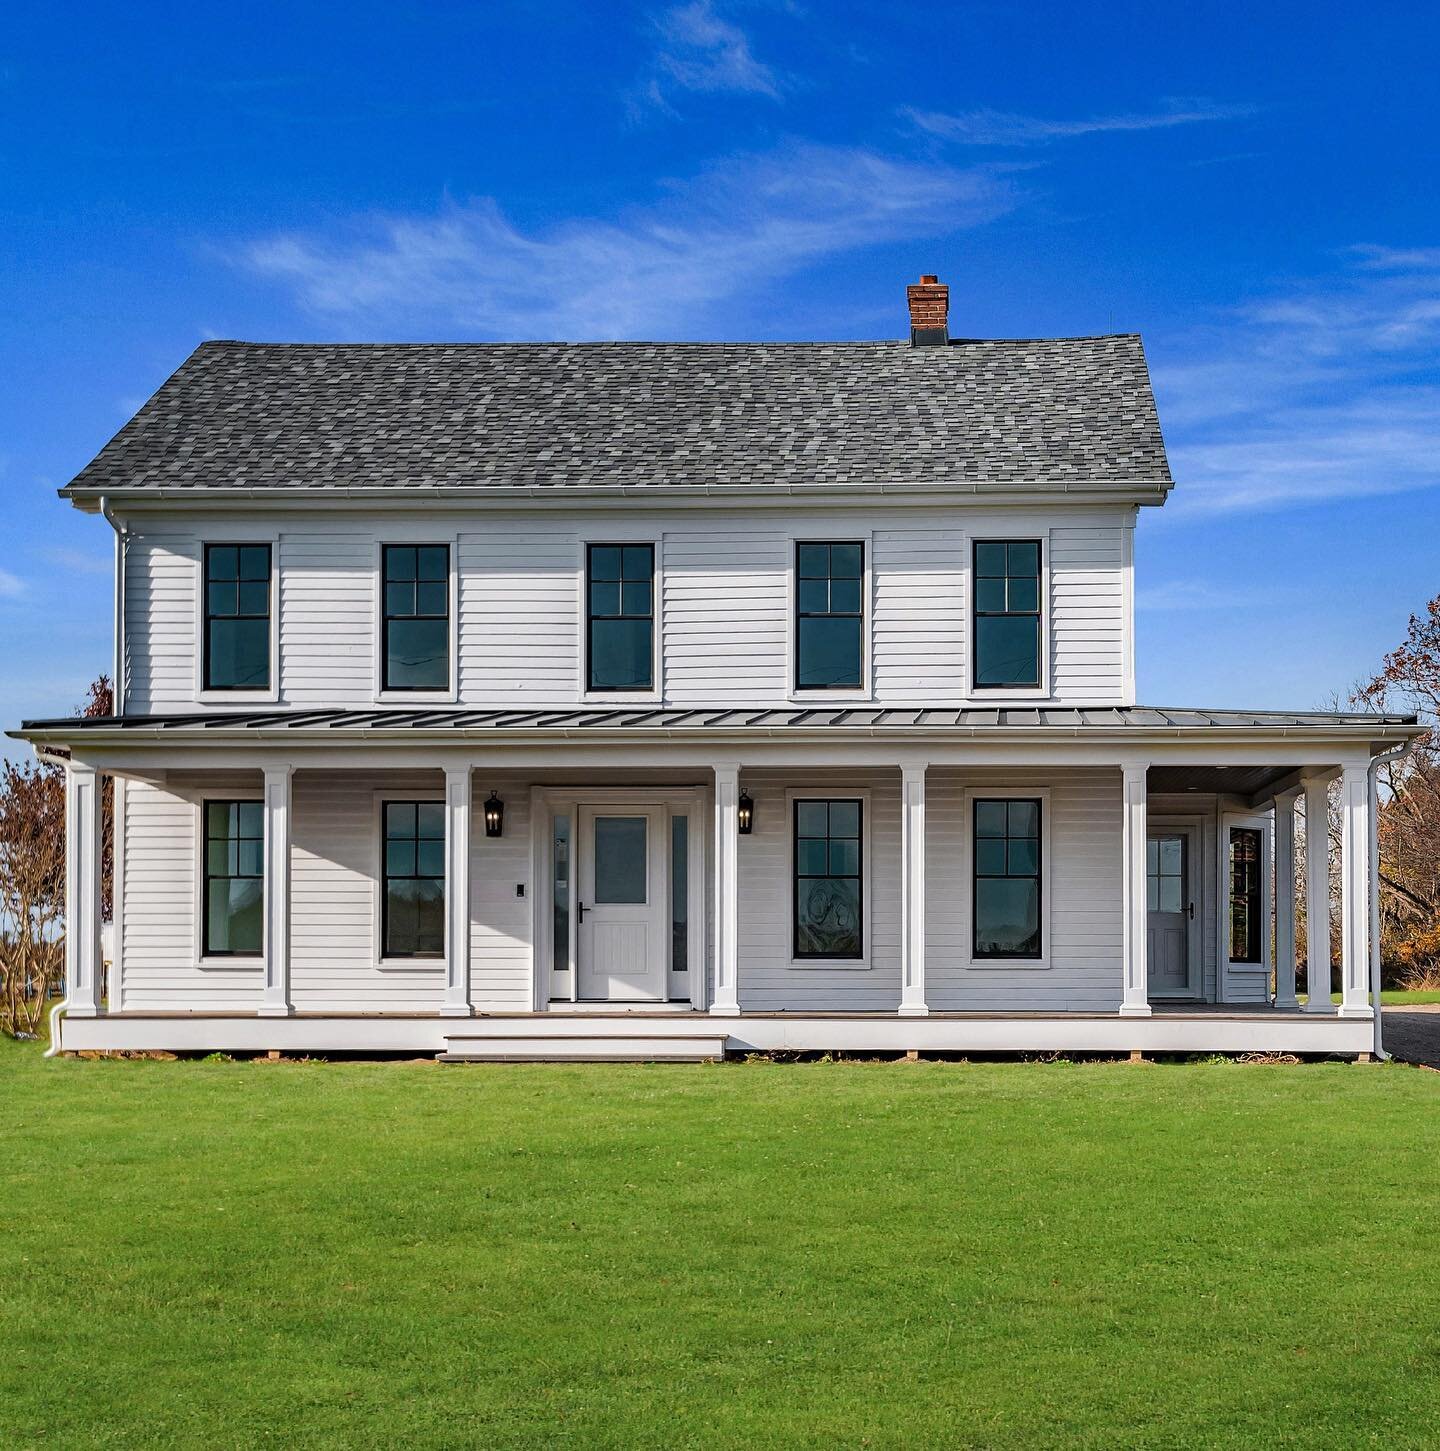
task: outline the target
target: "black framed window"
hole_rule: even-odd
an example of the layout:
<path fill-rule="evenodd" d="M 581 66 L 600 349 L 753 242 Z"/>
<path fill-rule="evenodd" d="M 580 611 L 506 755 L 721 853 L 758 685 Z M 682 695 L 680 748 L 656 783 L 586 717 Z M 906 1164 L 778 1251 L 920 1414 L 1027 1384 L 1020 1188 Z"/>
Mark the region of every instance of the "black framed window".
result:
<path fill-rule="evenodd" d="M 649 544 L 591 544 L 587 551 L 587 678 L 590 691 L 645 691 L 653 689 L 654 604 L 653 599 L 654 547 Z"/>
<path fill-rule="evenodd" d="M 793 941 L 795 958 L 863 958 L 863 911 L 862 849 L 863 801 L 855 799 L 811 799 L 794 801 L 794 886 Z"/>
<path fill-rule="evenodd" d="M 383 803 L 383 879 L 382 934 L 384 958 L 443 957 L 445 942 L 445 825 L 443 801 L 394 800 Z"/>
<path fill-rule="evenodd" d="M 973 551 L 975 687 L 983 689 L 1039 686 L 1041 681 L 1040 543 L 1034 540 L 1004 541 L 975 541 Z"/>
<path fill-rule="evenodd" d="M 1238 963 L 1258 964 L 1262 962 L 1262 921 L 1263 903 L 1261 874 L 1262 858 L 1262 834 L 1259 828 L 1237 828 L 1230 829 L 1230 961 Z"/>
<path fill-rule="evenodd" d="M 382 688 L 387 691 L 448 690 L 450 685 L 449 546 L 441 545 L 383 545 L 383 593 Z"/>
<path fill-rule="evenodd" d="M 271 594 L 271 547 L 267 544 L 207 544 L 204 548 L 205 595 L 204 688 L 208 690 L 269 690 L 271 658 L 270 598 Z"/>
<path fill-rule="evenodd" d="M 1036 959 L 1041 957 L 1041 820 L 1042 802 L 1037 798 L 976 798 L 973 802 L 973 954 L 976 959 Z"/>
<path fill-rule="evenodd" d="M 262 952 L 264 877 L 264 818 L 262 802 L 251 800 L 208 800 L 204 801 L 203 955 L 209 957 L 258 955 Z"/>
<path fill-rule="evenodd" d="M 857 689 L 863 687 L 863 544 L 858 542 L 803 543 L 797 544 L 796 574 L 796 649 L 795 678 L 797 689 Z"/>

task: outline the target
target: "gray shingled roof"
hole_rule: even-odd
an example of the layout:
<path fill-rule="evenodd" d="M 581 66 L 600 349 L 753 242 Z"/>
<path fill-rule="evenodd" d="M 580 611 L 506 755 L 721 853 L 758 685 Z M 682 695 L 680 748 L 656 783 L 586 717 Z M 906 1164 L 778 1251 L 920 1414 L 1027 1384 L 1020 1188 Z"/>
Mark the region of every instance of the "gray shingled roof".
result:
<path fill-rule="evenodd" d="M 1163 494 L 1170 477 L 1140 338 L 1122 335 L 1091 338 L 952 342 L 948 347 L 913 348 L 906 343 L 284 344 L 203 343 L 64 491 L 75 496 L 133 489 L 258 489 L 892 485 L 943 488 L 1116 486 Z"/>

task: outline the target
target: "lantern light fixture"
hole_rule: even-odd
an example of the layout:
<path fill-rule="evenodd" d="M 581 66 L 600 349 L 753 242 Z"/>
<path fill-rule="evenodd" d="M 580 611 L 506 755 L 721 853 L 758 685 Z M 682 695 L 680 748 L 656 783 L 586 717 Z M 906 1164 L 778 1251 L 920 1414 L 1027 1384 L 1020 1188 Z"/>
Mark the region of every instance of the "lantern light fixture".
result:
<path fill-rule="evenodd" d="M 493 788 L 488 798 L 483 804 L 485 831 L 486 837 L 495 838 L 502 836 L 504 804 Z"/>
<path fill-rule="evenodd" d="M 751 834 L 753 829 L 754 813 L 754 801 L 747 792 L 742 791 L 739 796 L 737 805 L 738 829 L 740 834 Z"/>

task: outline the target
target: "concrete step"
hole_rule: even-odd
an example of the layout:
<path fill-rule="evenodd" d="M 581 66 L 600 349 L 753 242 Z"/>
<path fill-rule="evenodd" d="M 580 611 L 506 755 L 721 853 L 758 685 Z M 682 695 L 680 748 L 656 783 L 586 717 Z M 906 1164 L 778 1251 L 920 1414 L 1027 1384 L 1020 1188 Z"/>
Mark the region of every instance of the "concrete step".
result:
<path fill-rule="evenodd" d="M 448 1034 L 446 1049 L 437 1057 L 440 1062 L 703 1062 L 724 1058 L 726 1039 L 724 1033 L 648 1034 L 597 1027 L 588 1033 L 551 1036 L 503 1034 Z"/>

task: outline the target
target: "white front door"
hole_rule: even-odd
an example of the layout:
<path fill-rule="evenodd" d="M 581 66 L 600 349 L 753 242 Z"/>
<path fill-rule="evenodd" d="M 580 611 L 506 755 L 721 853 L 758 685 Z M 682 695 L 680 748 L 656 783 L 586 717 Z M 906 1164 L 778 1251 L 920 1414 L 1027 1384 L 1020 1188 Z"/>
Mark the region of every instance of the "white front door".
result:
<path fill-rule="evenodd" d="M 577 880 L 579 999 L 594 1001 L 656 1001 L 666 999 L 669 916 L 664 885 L 667 881 L 664 828 L 667 814 L 664 806 L 581 806 L 579 813 L 579 858 Z"/>
<path fill-rule="evenodd" d="M 1192 881 L 1193 834 L 1190 828 L 1160 828 L 1149 831 L 1147 845 L 1148 967 L 1149 992 L 1153 996 L 1192 996 L 1195 991 L 1194 933 L 1195 909 Z"/>

